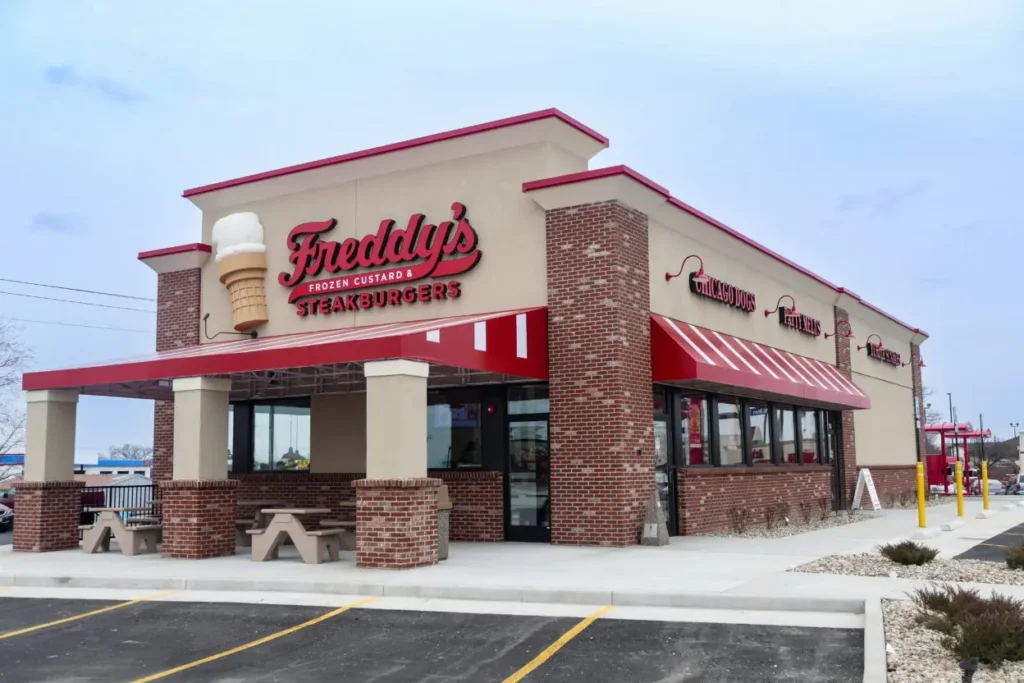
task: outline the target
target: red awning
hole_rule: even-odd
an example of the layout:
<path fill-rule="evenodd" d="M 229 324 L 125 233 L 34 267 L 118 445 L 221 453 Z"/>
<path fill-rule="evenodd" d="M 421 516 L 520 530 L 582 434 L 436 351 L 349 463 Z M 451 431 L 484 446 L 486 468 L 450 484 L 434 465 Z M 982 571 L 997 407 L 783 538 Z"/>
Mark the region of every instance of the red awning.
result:
<path fill-rule="evenodd" d="M 652 376 L 655 382 L 679 382 L 706 389 L 729 387 L 745 390 L 746 394 L 767 398 L 790 400 L 796 403 L 859 409 L 870 408 L 870 398 L 837 369 L 834 365 L 661 316 L 651 315 Z"/>
<path fill-rule="evenodd" d="M 547 310 L 536 308 L 409 322 L 210 343 L 128 360 L 84 367 L 25 373 L 22 386 L 26 390 L 73 388 L 164 380 L 182 377 L 267 371 L 389 359 L 419 360 L 460 368 L 538 379 L 547 379 Z"/>

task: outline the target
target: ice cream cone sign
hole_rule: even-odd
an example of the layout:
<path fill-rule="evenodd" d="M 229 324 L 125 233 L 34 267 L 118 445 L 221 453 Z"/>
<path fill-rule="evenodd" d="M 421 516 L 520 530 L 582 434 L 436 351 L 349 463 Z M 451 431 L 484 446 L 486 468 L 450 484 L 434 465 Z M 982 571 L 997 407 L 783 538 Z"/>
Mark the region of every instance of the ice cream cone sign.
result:
<path fill-rule="evenodd" d="M 256 213 L 234 213 L 219 219 L 213 226 L 212 239 L 219 271 L 219 279 L 227 288 L 230 293 L 233 313 L 233 328 L 238 331 L 248 331 L 268 321 L 268 314 L 265 290 L 265 279 L 267 267 L 263 228 Z"/>

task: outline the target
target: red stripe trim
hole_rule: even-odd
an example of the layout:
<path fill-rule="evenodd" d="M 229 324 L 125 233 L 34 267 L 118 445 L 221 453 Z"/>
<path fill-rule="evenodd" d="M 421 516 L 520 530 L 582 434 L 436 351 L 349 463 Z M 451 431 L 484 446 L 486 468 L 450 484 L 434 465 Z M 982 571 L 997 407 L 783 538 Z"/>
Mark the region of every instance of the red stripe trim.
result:
<path fill-rule="evenodd" d="M 137 258 L 141 261 L 159 257 L 192 252 L 202 252 L 211 253 L 212 249 L 211 245 L 200 243 L 189 244 L 142 252 L 139 253 Z"/>
<path fill-rule="evenodd" d="M 554 118 L 572 127 L 603 145 L 607 146 L 609 142 L 608 138 L 555 108 L 543 110 L 412 139 L 328 158 L 241 177 L 185 190 L 182 196 L 186 198 L 228 188 L 367 158 L 482 133 L 550 118 Z"/>
<path fill-rule="evenodd" d="M 553 187 L 573 184 L 603 178 L 624 175 L 666 198 L 670 198 L 670 192 L 665 188 L 659 185 L 625 165 L 616 166 L 592 170 L 526 182 L 522 186 L 522 192 L 528 192 Z"/>

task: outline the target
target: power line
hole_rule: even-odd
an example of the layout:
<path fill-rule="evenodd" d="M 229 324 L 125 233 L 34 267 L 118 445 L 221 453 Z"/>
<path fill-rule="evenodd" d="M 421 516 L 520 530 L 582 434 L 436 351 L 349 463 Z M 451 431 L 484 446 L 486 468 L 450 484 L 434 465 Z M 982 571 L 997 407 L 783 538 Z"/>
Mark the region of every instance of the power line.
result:
<path fill-rule="evenodd" d="M 4 291 L 0 291 L 0 295 L 8 295 L 67 303 L 120 310 L 151 313 L 156 313 L 152 310 L 124 307 L 105 304 L 73 300 L 62 299 L 29 294 L 10 292 Z"/>
<path fill-rule="evenodd" d="M 5 278 L 0 278 L 0 282 L 6 282 L 32 286 L 56 289 L 119 298 L 153 302 L 155 299 L 129 295 L 92 290 L 47 284 L 30 282 Z"/>
<path fill-rule="evenodd" d="M 54 325 L 113 331 L 142 333 L 151 334 L 156 333 L 152 330 L 147 330 L 120 328 L 69 323 L 63 322 L 26 319 L 16 318 L 3 316 L 2 319 L 19 322 Z"/>

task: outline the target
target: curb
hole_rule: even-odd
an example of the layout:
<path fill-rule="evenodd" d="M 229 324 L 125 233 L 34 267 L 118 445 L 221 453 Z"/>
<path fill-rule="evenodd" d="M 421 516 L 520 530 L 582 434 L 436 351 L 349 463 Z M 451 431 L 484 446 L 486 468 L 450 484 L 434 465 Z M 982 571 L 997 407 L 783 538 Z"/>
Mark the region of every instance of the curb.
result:
<path fill-rule="evenodd" d="M 880 598 L 871 598 L 864 601 L 864 614 L 865 618 L 864 631 L 864 664 L 863 683 L 887 683 L 887 658 L 883 616 Z"/>
<path fill-rule="evenodd" d="M 370 583 L 287 581 L 251 581 L 222 578 L 185 578 L 32 575 L 9 575 L 0 575 L 0 585 L 31 587 L 102 588 L 162 590 L 281 592 L 353 595 L 534 603 L 594 605 L 764 611 L 819 612 L 863 614 L 866 602 L 862 599 L 774 596 L 713 593 L 667 593 L 647 591 L 621 591 L 459 586 L 389 585 Z"/>

